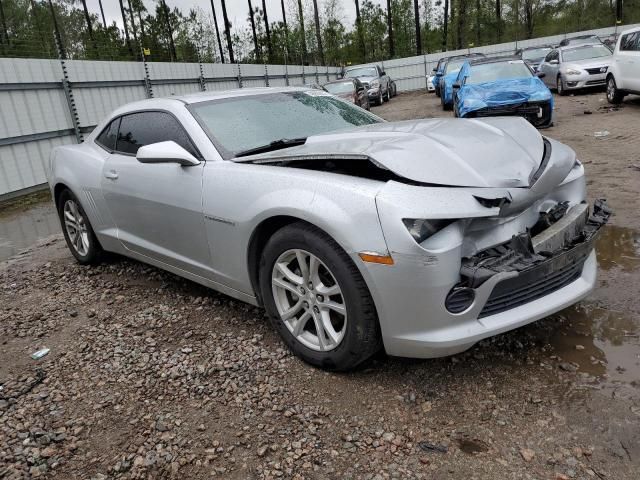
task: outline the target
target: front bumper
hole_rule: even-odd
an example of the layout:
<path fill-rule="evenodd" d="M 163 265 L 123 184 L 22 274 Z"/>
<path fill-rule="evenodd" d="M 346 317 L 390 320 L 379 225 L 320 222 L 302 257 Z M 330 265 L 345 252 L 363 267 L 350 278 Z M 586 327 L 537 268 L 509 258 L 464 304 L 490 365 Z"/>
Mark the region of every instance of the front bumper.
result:
<path fill-rule="evenodd" d="M 381 324 L 385 349 L 389 355 L 419 358 L 433 358 L 459 353 L 481 340 L 519 327 L 545 317 L 577 302 L 586 296 L 595 286 L 597 266 L 594 244 L 600 230 L 607 220 L 610 212 L 599 202 L 588 221 L 581 222 L 579 217 L 564 225 L 559 220 L 556 229 L 552 226 L 527 242 L 521 238 L 463 259 L 460 270 L 448 273 L 445 264 L 455 264 L 454 251 L 437 256 L 417 258 L 407 255 L 392 254 L 396 265 L 392 268 L 374 265 L 375 284 L 384 287 L 384 293 L 378 288 L 375 297 L 382 295 L 385 304 L 376 303 L 384 318 Z M 452 287 L 473 289 L 473 302 L 460 313 L 451 313 L 446 307 L 446 296 Z M 537 251 L 531 251 L 521 245 L 537 245 Z M 544 248 L 557 248 L 553 254 L 545 253 Z M 493 257 L 492 249 L 498 249 L 499 257 Z M 436 276 L 431 268 L 439 269 Z"/>
<path fill-rule="evenodd" d="M 604 86 L 606 83 L 606 73 L 596 74 L 589 74 L 586 72 L 584 72 L 579 75 L 565 77 L 565 90 L 576 90 L 585 88 L 598 87 Z"/>
<path fill-rule="evenodd" d="M 376 87 L 378 88 L 372 88 L 368 89 L 368 96 L 370 100 L 377 100 L 380 96 L 381 87 Z"/>
<path fill-rule="evenodd" d="M 550 100 L 542 102 L 526 102 L 508 105 L 492 106 L 483 108 L 469 112 L 462 117 L 467 118 L 474 118 L 496 116 L 521 116 L 527 119 L 533 125 L 537 128 L 545 128 L 552 125 L 553 108 Z"/>

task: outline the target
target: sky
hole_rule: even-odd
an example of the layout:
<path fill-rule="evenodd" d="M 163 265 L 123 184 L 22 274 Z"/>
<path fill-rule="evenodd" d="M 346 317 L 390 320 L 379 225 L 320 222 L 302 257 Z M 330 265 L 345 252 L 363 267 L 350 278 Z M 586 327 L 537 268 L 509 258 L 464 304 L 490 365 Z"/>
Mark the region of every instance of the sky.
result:
<path fill-rule="evenodd" d="M 234 27 L 247 22 L 248 14 L 248 0 L 226 0 L 227 9 L 229 20 Z M 207 13 L 211 14 L 210 0 L 166 0 L 167 4 L 171 9 L 178 6 L 186 15 L 191 8 L 199 7 Z M 102 0 L 105 15 L 108 25 L 114 21 L 121 27 L 122 22 L 119 4 L 119 0 Z M 266 5 L 269 22 L 277 22 L 282 20 L 281 0 L 266 0 Z M 355 22 L 355 5 L 354 0 L 338 0 L 342 5 L 342 20 L 348 24 Z M 285 0 L 285 8 L 287 8 L 287 19 L 292 18 L 296 13 L 294 0 Z M 87 0 L 87 5 L 91 13 L 95 13 L 101 20 L 98 0 Z M 221 0 L 214 0 L 219 27 L 223 26 Z M 154 11 L 158 0 L 143 0 L 149 11 Z M 262 6 L 262 0 L 251 0 L 254 7 Z M 371 0 L 375 4 L 386 5 L 385 0 Z M 322 13 L 324 1 L 318 0 L 318 8 Z M 306 5 L 311 0 L 303 0 Z M 127 6 L 126 0 L 123 5 Z"/>

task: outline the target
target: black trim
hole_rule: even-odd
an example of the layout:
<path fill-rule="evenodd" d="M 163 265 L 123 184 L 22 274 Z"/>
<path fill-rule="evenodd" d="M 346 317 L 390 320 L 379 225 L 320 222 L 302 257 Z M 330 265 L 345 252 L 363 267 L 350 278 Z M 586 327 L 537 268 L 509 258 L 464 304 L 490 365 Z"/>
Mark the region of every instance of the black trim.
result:
<path fill-rule="evenodd" d="M 169 114 L 178 124 L 182 129 L 191 143 L 191 145 L 196 153 L 197 153 L 196 158 L 201 161 L 206 161 L 190 135 L 189 135 L 188 131 L 172 111 L 164 109 L 154 108 L 150 109 L 134 110 L 122 113 L 115 116 L 109 120 L 105 127 L 101 130 L 99 134 L 94 137 L 93 142 L 101 148 L 111 154 L 117 153 L 116 154 L 135 157 L 135 154 L 131 154 L 126 152 L 122 152 L 115 149 L 110 149 L 98 142 L 97 139 L 111 124 L 115 119 L 122 119 L 122 117 L 138 113 L 151 113 L 156 112 Z M 119 124 L 117 135 L 119 135 L 120 124 Z M 186 103 L 185 105 L 188 110 L 188 106 Z M 116 141 L 116 149 L 117 147 L 117 139 Z M 171 100 L 177 100 L 176 98 Z"/>

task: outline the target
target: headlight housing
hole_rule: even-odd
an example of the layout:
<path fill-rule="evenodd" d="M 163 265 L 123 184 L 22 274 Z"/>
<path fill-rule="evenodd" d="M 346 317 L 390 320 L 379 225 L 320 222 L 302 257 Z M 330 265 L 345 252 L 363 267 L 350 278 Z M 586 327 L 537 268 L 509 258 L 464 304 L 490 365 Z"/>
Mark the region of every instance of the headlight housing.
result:
<path fill-rule="evenodd" d="M 571 68 L 570 68 L 566 70 L 566 74 L 569 75 L 580 75 L 582 72 L 579 70 Z"/>
<path fill-rule="evenodd" d="M 420 219 L 403 219 L 403 222 L 410 234 L 419 245 L 422 242 L 447 226 L 455 221 L 451 219 L 438 219 L 434 220 Z"/>
<path fill-rule="evenodd" d="M 380 81 L 378 80 L 373 80 L 372 82 L 371 80 L 370 87 L 373 88 L 378 88 L 380 85 Z"/>

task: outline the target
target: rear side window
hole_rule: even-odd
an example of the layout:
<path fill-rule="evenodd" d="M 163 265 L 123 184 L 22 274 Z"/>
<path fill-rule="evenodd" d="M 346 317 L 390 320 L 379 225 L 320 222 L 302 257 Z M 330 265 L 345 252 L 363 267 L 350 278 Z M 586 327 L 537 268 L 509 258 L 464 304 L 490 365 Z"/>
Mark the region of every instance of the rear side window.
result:
<path fill-rule="evenodd" d="M 102 132 L 96 139 L 96 142 L 108 150 L 111 151 L 115 150 L 119 124 L 120 122 L 120 118 L 117 118 L 110 123 Z"/>
<path fill-rule="evenodd" d="M 173 141 L 195 156 L 200 157 L 183 128 L 173 116 L 164 112 L 140 112 L 123 116 L 121 121 L 117 140 L 116 149 L 118 152 L 135 155 L 140 147 L 151 144 L 166 141 Z"/>
<path fill-rule="evenodd" d="M 623 35 L 621 40 L 620 49 L 626 51 L 635 51 L 640 50 L 640 32 L 636 32 L 624 35 Z"/>

